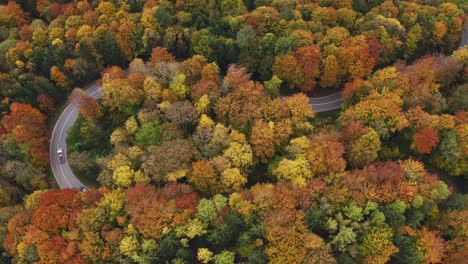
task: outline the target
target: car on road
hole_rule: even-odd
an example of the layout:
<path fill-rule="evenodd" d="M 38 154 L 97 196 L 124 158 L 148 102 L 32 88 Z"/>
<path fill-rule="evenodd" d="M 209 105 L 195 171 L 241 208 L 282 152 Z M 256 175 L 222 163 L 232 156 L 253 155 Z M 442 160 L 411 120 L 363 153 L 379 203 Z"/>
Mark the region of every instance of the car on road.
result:
<path fill-rule="evenodd" d="M 65 163 L 65 154 L 62 148 L 59 148 L 57 151 L 58 158 L 60 163 L 61 164 Z"/>
<path fill-rule="evenodd" d="M 88 189 L 84 186 L 80 186 L 79 188 L 80 192 L 86 192 Z"/>

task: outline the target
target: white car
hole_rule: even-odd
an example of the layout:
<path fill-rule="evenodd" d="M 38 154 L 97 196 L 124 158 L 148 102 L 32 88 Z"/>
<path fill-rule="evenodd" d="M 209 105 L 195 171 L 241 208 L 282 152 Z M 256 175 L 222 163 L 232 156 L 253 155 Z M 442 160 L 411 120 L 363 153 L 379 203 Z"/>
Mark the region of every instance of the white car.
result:
<path fill-rule="evenodd" d="M 57 151 L 58 158 L 60 163 L 61 164 L 65 163 L 65 154 L 62 148 L 59 148 Z"/>

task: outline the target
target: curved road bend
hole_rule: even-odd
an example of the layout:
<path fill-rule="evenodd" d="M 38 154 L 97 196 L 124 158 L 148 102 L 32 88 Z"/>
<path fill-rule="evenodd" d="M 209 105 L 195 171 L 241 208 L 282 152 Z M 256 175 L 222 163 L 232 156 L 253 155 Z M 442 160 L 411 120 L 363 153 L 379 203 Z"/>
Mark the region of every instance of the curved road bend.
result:
<path fill-rule="evenodd" d="M 57 120 L 50 139 L 50 161 L 52 172 L 58 184 L 61 189 L 68 188 L 79 188 L 80 186 L 84 186 L 73 173 L 68 163 L 67 147 L 66 143 L 67 133 L 77 119 L 79 109 L 74 105 L 68 104 Z M 85 91 L 86 93 L 97 99 L 101 97 L 101 85 L 97 82 Z M 65 155 L 65 163 L 60 164 L 57 153 L 58 148 L 63 148 Z"/>
<path fill-rule="evenodd" d="M 315 98 L 310 98 L 310 103 L 314 112 L 323 112 L 337 109 L 341 107 L 342 101 L 341 94 L 342 93 L 338 92 L 328 96 Z M 465 28 L 462 33 L 462 37 L 460 45 L 460 48 L 468 45 L 468 28 Z"/>
<path fill-rule="evenodd" d="M 57 182 L 61 189 L 66 188 L 79 188 L 80 186 L 84 186 L 73 173 L 67 161 L 67 150 L 66 141 L 67 133 L 76 120 L 78 112 L 78 108 L 73 105 L 67 105 L 67 106 L 58 119 L 53 130 L 50 142 L 50 162 L 53 174 Z M 315 112 L 323 112 L 338 109 L 341 107 L 342 100 L 340 92 L 328 96 L 315 98 L 310 98 L 310 104 Z M 97 99 L 101 97 L 101 85 L 97 82 L 85 91 L 86 93 Z M 466 27 L 463 31 L 460 47 L 468 45 L 468 30 Z M 62 148 L 66 154 L 65 155 L 65 163 L 61 164 L 60 163 L 56 152 L 58 148 Z"/>
<path fill-rule="evenodd" d="M 68 188 L 79 188 L 80 186 L 84 186 L 73 173 L 69 165 L 68 160 L 66 140 L 68 131 L 73 125 L 77 118 L 79 109 L 74 105 L 68 104 L 58 119 L 53 130 L 50 142 L 50 162 L 53 174 L 58 184 L 61 189 Z M 342 102 L 340 93 L 336 93 L 328 96 L 316 98 L 310 98 L 310 102 L 314 111 L 317 112 L 322 112 L 340 108 Z M 96 99 L 101 98 L 101 85 L 96 82 L 84 92 Z M 65 163 L 60 164 L 57 153 L 58 148 L 63 148 L 65 155 Z"/>
<path fill-rule="evenodd" d="M 341 96 L 341 92 L 337 92 L 337 93 L 322 97 L 309 98 L 310 103 L 314 112 L 323 112 L 338 109 L 341 107 L 342 101 Z"/>
<path fill-rule="evenodd" d="M 56 122 L 50 141 L 50 165 L 55 178 L 61 189 L 70 188 L 79 188 L 80 186 L 84 186 L 73 173 L 68 163 L 67 146 L 67 142 L 66 142 L 68 130 L 73 126 L 78 116 L 78 107 L 69 103 Z M 331 95 L 317 98 L 310 98 L 310 103 L 315 112 L 321 112 L 328 111 L 340 108 L 342 102 L 340 93 L 336 93 Z M 101 86 L 99 83 L 95 83 L 85 91 L 86 93 L 96 99 L 101 98 Z M 65 163 L 60 164 L 57 154 L 58 148 L 62 148 L 65 153 Z"/>

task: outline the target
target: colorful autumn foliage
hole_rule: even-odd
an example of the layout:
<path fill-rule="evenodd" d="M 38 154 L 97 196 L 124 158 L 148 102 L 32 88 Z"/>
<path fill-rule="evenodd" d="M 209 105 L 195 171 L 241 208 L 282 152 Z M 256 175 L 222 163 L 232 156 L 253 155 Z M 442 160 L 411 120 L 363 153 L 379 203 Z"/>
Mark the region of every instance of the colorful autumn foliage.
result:
<path fill-rule="evenodd" d="M 10 136 L 19 144 L 24 144 L 28 147 L 24 151 L 26 155 L 30 158 L 33 164 L 42 167 L 48 165 L 48 130 L 46 124 L 46 116 L 29 104 L 13 103 L 10 107 L 11 114 L 3 116 L 2 121 L 2 125 Z"/>
<path fill-rule="evenodd" d="M 431 128 L 423 127 L 414 134 L 413 137 L 414 142 L 415 146 L 417 152 L 423 154 L 430 154 L 433 148 L 438 144 L 439 140 L 437 133 L 432 129 Z"/>
<path fill-rule="evenodd" d="M 430 172 L 434 166 L 452 175 L 467 175 L 467 113 L 463 103 L 466 69 L 465 48 L 447 57 L 459 43 L 463 17 L 462 7 L 447 1 L 248 1 L 233 0 L 136 1 L 9 1 L 0 8 L 0 106 L 2 117 L 0 132 L 0 253 L 0 263 L 191 263 L 198 260 L 202 263 L 462 263 L 466 258 L 466 195 L 451 193 L 452 189 Z M 48 139 L 47 116 L 52 117 L 67 97 L 80 111 L 76 124 L 68 131 L 67 156 L 75 174 L 85 174 L 102 186 L 82 193 L 75 189 L 43 191 L 47 186 Z M 309 95 L 296 91 L 321 93 L 323 88 L 342 88 L 342 112 L 326 117 L 311 108 Z M 69 89 L 96 79 L 102 73 L 102 100 L 95 100 L 81 89 Z"/>

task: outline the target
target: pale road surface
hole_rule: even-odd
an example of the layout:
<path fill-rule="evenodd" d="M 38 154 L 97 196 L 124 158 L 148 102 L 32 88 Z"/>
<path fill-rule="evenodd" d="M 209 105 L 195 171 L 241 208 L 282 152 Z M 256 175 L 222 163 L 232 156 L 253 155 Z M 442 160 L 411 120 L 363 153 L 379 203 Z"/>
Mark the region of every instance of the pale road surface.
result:
<path fill-rule="evenodd" d="M 67 133 L 77 118 L 78 108 L 74 105 L 68 105 L 61 114 L 54 127 L 50 141 L 50 161 L 52 172 L 58 184 L 61 189 L 68 188 L 79 188 L 80 186 L 84 186 L 73 173 L 68 163 L 68 156 L 66 142 Z M 310 98 L 311 105 L 314 112 L 323 112 L 338 109 L 341 107 L 342 100 L 340 92 L 327 96 L 315 98 Z M 86 90 L 86 93 L 97 99 L 101 97 L 101 85 L 97 82 L 96 82 Z M 460 47 L 468 45 L 468 29 L 464 29 L 461 42 Z M 58 148 L 62 148 L 65 153 L 65 163 L 61 164 L 59 162 L 57 152 Z"/>
<path fill-rule="evenodd" d="M 468 45 L 468 28 L 464 29 L 462 36 L 462 38 L 460 46 L 461 47 Z"/>

